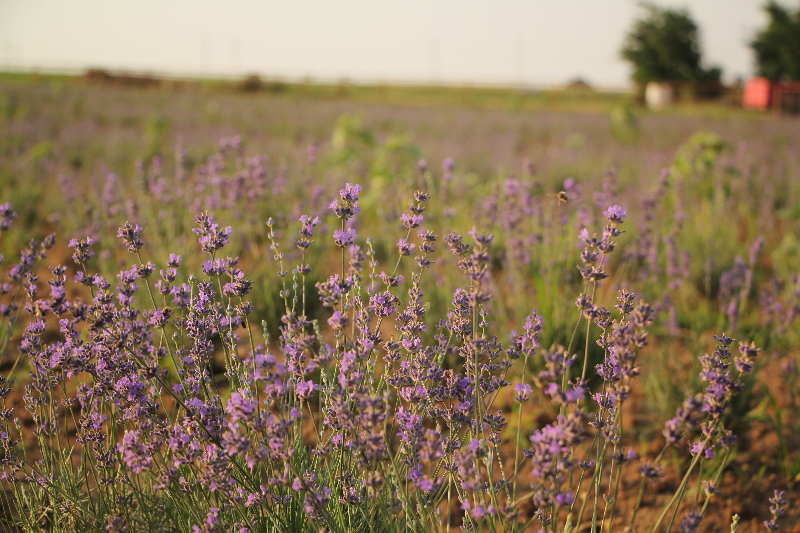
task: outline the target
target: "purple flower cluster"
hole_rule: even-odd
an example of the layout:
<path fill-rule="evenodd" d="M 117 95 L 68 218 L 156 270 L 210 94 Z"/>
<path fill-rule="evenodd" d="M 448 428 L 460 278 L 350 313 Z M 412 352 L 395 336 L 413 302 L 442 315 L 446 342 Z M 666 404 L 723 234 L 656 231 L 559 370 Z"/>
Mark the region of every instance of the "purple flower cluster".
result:
<path fill-rule="evenodd" d="M 8 230 L 12 227 L 13 223 L 13 219 L 17 218 L 17 214 L 10 203 L 6 201 L 6 203 L 0 205 L 0 232 L 4 232 Z"/>
<path fill-rule="evenodd" d="M 94 256 L 94 252 L 91 247 L 95 243 L 91 237 L 86 237 L 88 238 L 78 240 L 73 238 L 69 242 L 68 246 L 74 249 L 73 259 L 77 265 L 81 265 L 88 262 Z"/>
<path fill-rule="evenodd" d="M 355 243 L 357 235 L 355 229 L 349 228 L 345 230 L 334 230 L 333 235 L 334 242 L 338 247 L 343 248 L 347 247 Z"/>
<path fill-rule="evenodd" d="M 594 500 L 594 522 L 601 493 L 612 518 L 622 467 L 637 454 L 623 449 L 622 416 L 657 309 L 621 288 L 615 306 L 603 307 L 602 296 L 581 294 L 576 302 L 588 325 L 583 360 L 568 345 L 542 349 L 545 319 L 534 311 L 506 345 L 491 334 L 492 294 L 505 274 L 491 248 L 495 235 L 471 228 L 471 243 L 452 231 L 444 239 L 463 277 L 447 302 L 447 313 L 434 320 L 424 293 L 443 280 L 435 259 L 437 237 L 425 212 L 430 195 L 417 189 L 407 211 L 391 219 L 405 235 L 397 240 L 395 269 L 381 272 L 372 239 L 356 245 L 361 185 L 348 183 L 329 206 L 342 225 L 331 234 L 342 255 L 341 271 L 315 283 L 324 318 L 306 302 L 315 231 L 326 226 L 317 216 L 299 214 L 324 211 L 324 204 L 268 221 L 271 255 L 279 264 L 281 310 L 276 330 L 254 328 L 256 283 L 246 276 L 247 259 L 217 256 L 230 242 L 232 227 L 220 227 L 208 211 L 196 216 L 199 249 L 210 255 L 194 275 L 183 275 L 194 264 L 172 253 L 159 267 L 144 259 L 117 274 L 116 287 L 88 269 L 94 254 L 92 238 L 70 240 L 81 298 L 71 298 L 66 266 L 51 267 L 50 291 L 42 297 L 35 266 L 53 240 L 30 244 L 12 273 L 30 313 L 19 347 L 31 372 L 24 398 L 45 462 L 30 463 L 18 454 L 11 410 L 0 409 L 0 443 L 5 481 L 23 486 L 56 487 L 56 475 L 38 471 L 59 458 L 56 442 L 72 416 L 76 441 L 91 468 L 93 502 L 113 504 L 103 516 L 81 518 L 91 527 L 124 532 L 145 521 L 138 497 L 158 511 L 176 505 L 196 532 L 249 531 L 256 524 L 276 528 L 347 529 L 341 517 L 358 522 L 352 529 L 368 529 L 362 518 L 384 513 L 416 530 L 435 528 L 438 504 L 447 498 L 463 512 L 464 530 L 500 529 L 501 521 L 538 520 L 544 529 L 562 519 L 572 526 L 574 504 Z M 721 423 L 732 396 L 743 389 L 740 375 L 753 371 L 758 348 L 742 341 L 736 358 L 730 350 L 733 340 L 723 334 L 714 353 L 700 357 L 705 393 L 687 399 L 663 432 L 667 445 L 679 445 L 698 429 L 702 440 L 688 443 L 691 454 L 711 460 L 717 447 L 729 450 L 735 438 Z M 527 264 L 523 223 L 537 209 L 529 185 L 510 178 L 504 185 L 504 213 L 499 213 L 499 191 L 490 210 L 501 217 L 508 262 Z M 583 286 L 607 278 L 606 258 L 615 248 L 627 210 L 612 204 L 601 237 L 580 231 Z M 233 207 L 266 173 L 263 160 L 256 162 L 213 201 Z M 202 167 L 203 178 L 216 187 L 227 160 L 243 156 L 241 139 L 231 138 Z M 518 416 L 516 448 L 526 459 L 509 465 L 502 452 L 508 426 L 503 401 L 514 397 Z M 128 252 L 143 253 L 142 226 L 127 222 L 117 232 Z M 523 447 L 521 416 L 531 409 L 545 409 L 549 422 L 533 429 Z M 299 218 L 299 235 L 284 257 L 275 227 Z M 642 478 L 653 481 L 664 475 L 658 459 L 640 464 Z M 163 170 L 155 160 L 147 186 L 155 193 L 162 189 Z M 697 531 L 703 516 L 692 510 L 681 521 L 680 531 Z M 582 197 L 580 187 L 575 180 L 564 182 L 569 202 Z M 786 503 L 776 491 L 769 530 Z M 13 218 L 13 208 L 0 205 L 0 228 Z M 455 163 L 444 160 L 445 183 L 451 181 Z M 523 465 L 530 485 L 518 488 L 519 466 Z M 683 276 L 673 260 L 667 267 L 672 280 Z M 603 353 L 590 366 L 591 342 Z M 420 163 L 418 179 L 430 178 L 426 164 Z M 717 493 L 713 484 L 704 479 L 707 497 Z M 0 400 L 12 390 L 0 379 Z M 57 322 L 58 335 L 47 331 Z"/>
<path fill-rule="evenodd" d="M 230 226 L 222 228 L 214 221 L 212 216 L 209 213 L 205 212 L 196 217 L 196 223 L 198 227 L 191 230 L 196 234 L 200 236 L 199 240 L 203 251 L 212 255 L 229 243 L 230 235 L 234 232 Z"/>
<path fill-rule="evenodd" d="M 776 531 L 780 529 L 777 523 L 778 518 L 782 516 L 785 512 L 785 507 L 788 503 L 784 500 L 785 492 L 781 491 L 775 490 L 774 495 L 769 501 L 771 505 L 769 509 L 771 514 L 771 519 L 763 523 L 769 532 Z"/>
<path fill-rule="evenodd" d="M 340 218 L 345 222 L 350 219 L 361 213 L 359 205 L 359 195 L 362 189 L 361 185 L 355 184 L 347 183 L 344 189 L 340 189 L 340 199 L 333 200 L 328 207 Z"/>
<path fill-rule="evenodd" d="M 119 228 L 117 237 L 121 239 L 129 251 L 135 253 L 141 249 L 143 245 L 141 238 L 141 234 L 142 228 L 137 224 L 132 225 L 128 222 L 127 222 Z"/>
<path fill-rule="evenodd" d="M 320 222 L 318 217 L 311 218 L 307 215 L 302 215 L 299 219 L 302 225 L 300 231 L 300 238 L 294 243 L 299 249 L 304 250 L 308 249 L 314 241 L 313 242 L 314 229 Z"/>
<path fill-rule="evenodd" d="M 614 251 L 617 243 L 613 240 L 623 232 L 617 228 L 626 216 L 627 211 L 616 204 L 608 208 L 604 213 L 607 223 L 603 230 L 601 238 L 594 234 L 590 236 L 586 228 L 580 231 L 579 238 L 585 246 L 581 256 L 581 264 L 578 268 L 584 280 L 597 282 L 608 276 L 605 270 L 605 257 Z"/>

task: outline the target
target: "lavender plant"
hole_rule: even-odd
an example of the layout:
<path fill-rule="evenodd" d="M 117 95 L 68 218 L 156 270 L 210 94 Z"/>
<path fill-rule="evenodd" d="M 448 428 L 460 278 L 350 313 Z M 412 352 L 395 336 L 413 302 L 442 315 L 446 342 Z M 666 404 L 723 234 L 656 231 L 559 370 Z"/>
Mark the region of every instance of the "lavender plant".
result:
<path fill-rule="evenodd" d="M 595 300 L 627 211 L 616 205 L 607 208 L 601 235 L 579 232 L 584 248 L 578 268 L 585 285 L 575 329 L 586 320 L 586 343 L 580 358 L 571 345 L 540 349 L 544 318 L 534 311 L 504 345 L 493 332 L 488 311 L 492 235 L 470 230 L 471 244 L 454 232 L 443 237 L 464 278 L 444 317 L 429 317 L 422 283 L 436 260 L 437 235 L 423 227 L 429 194 L 418 190 L 401 221 L 406 233 L 397 242 L 398 255 L 390 274 L 381 269 L 370 239 L 361 242 L 354 224 L 361 213 L 359 185 L 348 184 L 328 206 L 340 225 L 331 238 L 341 252 L 341 267 L 314 287 L 329 316 L 325 323 L 307 316 L 309 262 L 319 218 L 300 215 L 294 257 L 281 252 L 272 220 L 268 222 L 283 304 L 278 339 L 270 338 L 266 323 L 254 323 L 253 284 L 234 257 L 222 257 L 233 233 L 207 212 L 197 215 L 195 233 L 206 260 L 197 274 L 181 275 L 182 257 L 171 253 L 162 270 L 147 259 L 147 232 L 137 224 L 121 224 L 117 236 L 135 261 L 117 274 L 116 287 L 93 271 L 92 238 L 69 241 L 78 270 L 71 285 L 68 267 L 51 267 L 50 295 L 39 299 L 34 266 L 53 239 L 28 249 L 14 275 L 26 292 L 29 317 L 18 349 L 30 374 L 24 389 L 25 408 L 33 422 L 31 440 L 5 401 L 12 388 L 4 385 L 2 419 L 3 475 L 12 524 L 25 531 L 285 531 L 449 531 L 456 523 L 468 531 L 578 530 L 585 519 L 595 532 L 613 529 L 623 467 L 638 455 L 624 448 L 622 407 L 640 370 L 636 357 L 647 344 L 655 310 L 622 288 L 614 314 Z M 719 483 L 736 438 L 725 427 L 725 411 L 742 386 L 738 375 L 750 372 L 759 349 L 743 341 L 732 366 L 731 337 L 720 335 L 715 353 L 701 357 L 706 394 L 689 398 L 664 430 L 666 447 L 654 460 L 641 463 L 641 491 L 627 528 L 632 530 L 647 481 L 658 479 L 665 450 L 686 445 L 692 458 L 680 485 L 652 528 L 656 532 L 669 514 L 671 527 L 695 469 L 707 495 L 683 520 L 680 530 L 695 531 Z M 553 405 L 555 419 L 523 436 L 522 412 L 535 399 Z M 515 383 L 516 435 L 506 438 L 508 410 L 501 410 L 499 397 Z M 592 369 L 589 364 L 590 337 L 603 350 L 603 360 Z M 725 454 L 711 475 L 702 468 L 719 450 Z M 529 374 L 534 358 L 541 360 L 541 372 Z M 15 382 L 16 363 L 3 382 Z M 514 448 L 513 459 L 504 450 L 505 441 Z"/>

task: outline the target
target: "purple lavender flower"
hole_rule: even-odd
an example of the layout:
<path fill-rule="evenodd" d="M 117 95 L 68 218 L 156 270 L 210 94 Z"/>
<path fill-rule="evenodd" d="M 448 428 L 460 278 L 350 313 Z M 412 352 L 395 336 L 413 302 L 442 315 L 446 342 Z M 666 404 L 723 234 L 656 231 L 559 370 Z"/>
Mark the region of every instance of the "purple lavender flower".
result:
<path fill-rule="evenodd" d="M 400 255 L 405 256 L 409 255 L 414 252 L 416 246 L 412 243 L 408 243 L 405 239 L 400 239 L 397 245 L 399 249 Z"/>
<path fill-rule="evenodd" d="M 150 318 L 149 323 L 158 329 L 163 329 L 169 322 L 169 318 L 171 315 L 171 310 L 167 308 L 163 310 L 156 310 Z"/>
<path fill-rule="evenodd" d="M 227 404 L 226 411 L 231 418 L 231 422 L 248 422 L 252 420 L 256 410 L 257 402 L 245 396 L 239 392 L 233 392 Z"/>
<path fill-rule="evenodd" d="M 126 527 L 125 522 L 123 518 L 117 515 L 107 515 L 107 524 L 105 530 L 109 533 L 128 533 L 129 529 Z"/>
<path fill-rule="evenodd" d="M 314 227 L 320 223 L 318 216 L 312 219 L 307 215 L 302 215 L 299 219 L 301 223 L 300 238 L 295 243 L 296 246 L 302 250 L 308 249 L 313 242 L 314 230 Z"/>
<path fill-rule="evenodd" d="M 382 280 L 387 287 L 396 287 L 404 283 L 404 276 L 400 275 L 395 277 L 387 275 L 383 270 L 378 277 Z"/>
<path fill-rule="evenodd" d="M 350 202 L 357 202 L 359 199 L 359 194 L 362 189 L 361 185 L 355 184 L 347 183 L 344 189 L 340 190 L 340 196 L 343 201 Z"/>
<path fill-rule="evenodd" d="M 572 504 L 575 500 L 574 496 L 572 492 L 568 492 L 566 493 L 557 493 L 555 497 L 555 501 L 556 505 L 561 506 L 568 506 Z"/>
<path fill-rule="evenodd" d="M 319 387 L 316 383 L 315 385 L 312 380 L 298 382 L 295 388 L 295 392 L 298 398 L 303 399 L 307 399 L 313 396 L 315 392 Z"/>
<path fill-rule="evenodd" d="M 700 513 L 695 510 L 692 510 L 686 514 L 683 520 L 680 525 L 680 533 L 696 533 L 702 521 L 703 517 Z"/>
<path fill-rule="evenodd" d="M 423 215 L 418 215 L 403 213 L 401 216 L 401 220 L 404 226 L 409 229 L 417 228 L 421 225 L 423 221 Z"/>
<path fill-rule="evenodd" d="M 680 441 L 685 431 L 697 427 L 700 423 L 699 415 L 703 405 L 702 400 L 698 397 L 689 396 L 677 411 L 676 416 L 666 422 L 663 434 L 668 444 L 673 445 L 677 445 Z"/>
<path fill-rule="evenodd" d="M 137 224 L 131 225 L 128 221 L 119 227 L 117 238 L 122 239 L 129 252 L 137 253 L 143 246 L 143 243 L 141 239 L 141 234 L 142 228 Z"/>
<path fill-rule="evenodd" d="M 492 242 L 494 235 L 493 233 L 488 235 L 484 232 L 478 234 L 475 226 L 468 232 L 468 235 L 472 236 L 476 243 L 487 246 Z"/>
<path fill-rule="evenodd" d="M 349 227 L 346 231 L 339 230 L 335 230 L 333 233 L 334 243 L 341 248 L 347 247 L 355 242 L 357 235 L 355 230 Z"/>
<path fill-rule="evenodd" d="M 451 157 L 447 157 L 443 160 L 442 167 L 444 173 L 442 178 L 445 183 L 452 181 L 452 174 L 455 169 L 455 160 Z"/>
<path fill-rule="evenodd" d="M 596 233 L 590 236 L 586 228 L 582 229 L 578 238 L 586 245 L 581 255 L 582 264 L 577 267 L 586 281 L 599 281 L 609 276 L 605 271 L 604 261 L 606 256 L 615 250 L 616 242 L 612 240 L 623 232 L 617 228 L 626 215 L 626 211 L 619 206 L 615 205 L 608 208 L 604 213 L 609 223 L 602 229 L 602 238 L 598 239 Z"/>
<path fill-rule="evenodd" d="M 351 274 L 360 275 L 363 269 L 362 264 L 367 258 L 367 254 L 363 252 L 360 246 L 357 245 L 353 245 L 348 248 L 349 260 L 349 273 Z"/>
<path fill-rule="evenodd" d="M 522 403 L 528 401 L 532 390 L 529 384 L 517 384 L 515 387 L 516 393 L 515 400 Z"/>
<path fill-rule="evenodd" d="M 664 477 L 661 466 L 654 466 L 649 463 L 645 462 L 639 467 L 639 471 L 642 477 L 648 479 L 653 480 L 657 480 L 662 477 Z"/>
<path fill-rule="evenodd" d="M 774 496 L 768 500 L 771 504 L 770 508 L 771 518 L 770 520 L 763 522 L 768 531 L 772 532 L 781 529 L 777 523 L 778 518 L 782 516 L 785 512 L 785 507 L 788 503 L 784 500 L 785 492 L 783 491 L 774 490 Z"/>
<path fill-rule="evenodd" d="M 173 303 L 175 303 L 177 307 L 182 308 L 188 308 L 190 302 L 191 290 L 190 286 L 184 283 L 179 287 L 175 286 L 170 289 L 170 294 L 173 295 Z"/>
<path fill-rule="evenodd" d="M 349 319 L 338 310 L 336 310 L 328 320 L 328 324 L 335 330 L 339 330 L 345 327 Z"/>
<path fill-rule="evenodd" d="M 533 482 L 530 486 L 539 494 L 534 499 L 540 504 L 551 504 L 555 495 L 548 493 L 548 481 L 556 479 L 562 479 L 564 472 L 573 468 L 576 462 L 572 457 L 571 448 L 581 442 L 584 438 L 584 423 L 585 415 L 579 411 L 568 415 L 558 415 L 555 422 L 533 432 L 530 438 L 532 445 L 530 449 L 524 450 L 525 455 L 531 459 Z"/>
<path fill-rule="evenodd" d="M 13 219 L 17 218 L 17 214 L 10 203 L 6 202 L 5 204 L 0 205 L 0 232 L 7 231 L 13 224 Z"/>
<path fill-rule="evenodd" d="M 91 237 L 87 237 L 84 239 L 78 240 L 73 238 L 69 242 L 68 246 L 74 249 L 73 260 L 80 265 L 87 263 L 93 256 L 94 252 L 91 248 L 91 246 L 94 242 Z"/>
<path fill-rule="evenodd" d="M 219 515 L 220 509 L 218 508 L 211 507 L 208 512 L 206 521 L 208 525 L 212 528 L 216 528 L 219 522 Z"/>
<path fill-rule="evenodd" d="M 752 245 L 749 250 L 749 264 L 752 269 L 755 265 L 759 256 L 763 249 L 765 242 L 763 235 L 759 235 L 756 239 Z"/>
<path fill-rule="evenodd" d="M 195 234 L 200 236 L 199 241 L 204 252 L 212 254 L 221 249 L 228 243 L 233 231 L 231 227 L 220 228 L 218 224 L 213 221 L 213 217 L 206 211 L 196 216 L 196 223 L 198 227 L 192 230 Z"/>
<path fill-rule="evenodd" d="M 378 317 L 387 317 L 397 312 L 396 306 L 399 302 L 399 299 L 388 291 L 383 292 L 373 295 L 370 299 L 370 304 Z"/>
<path fill-rule="evenodd" d="M 151 469 L 153 465 L 153 458 L 146 448 L 140 437 L 139 431 L 127 431 L 124 436 L 122 442 L 117 443 L 118 451 L 123 455 L 122 460 L 134 473 L 142 473 Z"/>
<path fill-rule="evenodd" d="M 360 192 L 363 188 L 357 184 L 347 183 L 344 189 L 340 189 L 340 199 L 332 201 L 329 207 L 335 213 L 338 218 L 342 218 L 346 221 L 353 217 L 361 212 L 358 201 Z"/>
<path fill-rule="evenodd" d="M 610 222 L 614 224 L 619 224 L 623 222 L 623 218 L 627 217 L 627 210 L 622 208 L 618 205 L 612 205 L 608 209 L 602 213 L 607 219 Z"/>

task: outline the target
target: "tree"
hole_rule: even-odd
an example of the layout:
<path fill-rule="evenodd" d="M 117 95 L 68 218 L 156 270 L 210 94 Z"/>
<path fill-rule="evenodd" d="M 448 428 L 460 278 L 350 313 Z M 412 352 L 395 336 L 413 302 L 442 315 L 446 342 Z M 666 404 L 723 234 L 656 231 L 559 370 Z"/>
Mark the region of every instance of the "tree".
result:
<path fill-rule="evenodd" d="M 800 80 L 800 10 L 792 11 L 771 0 L 763 7 L 769 18 L 769 24 L 758 33 L 756 37 L 750 44 L 755 54 L 758 74 L 773 80 Z"/>
<path fill-rule="evenodd" d="M 621 57 L 633 65 L 633 80 L 643 85 L 650 81 L 695 81 L 716 82 L 720 80 L 721 70 L 716 67 L 706 69 L 702 65 L 698 28 L 687 11 L 661 8 L 651 4 L 643 4 L 647 14 L 644 18 L 635 21 L 632 29 L 627 35 L 621 51 Z"/>

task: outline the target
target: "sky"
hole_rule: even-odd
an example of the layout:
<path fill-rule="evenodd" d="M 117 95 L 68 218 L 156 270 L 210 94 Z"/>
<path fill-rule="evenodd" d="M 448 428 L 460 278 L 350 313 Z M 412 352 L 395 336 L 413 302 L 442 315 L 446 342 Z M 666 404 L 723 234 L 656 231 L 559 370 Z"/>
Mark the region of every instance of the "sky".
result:
<path fill-rule="evenodd" d="M 618 57 L 627 29 L 644 12 L 635 0 L 224 0 L 0 0 L 0 70 L 52 70 L 96 68 L 188 76 L 243 76 L 249 74 L 292 80 L 308 79 L 328 82 L 482 84 L 538 87 L 561 85 L 579 77 L 597 87 L 624 88 L 629 85 L 630 67 Z M 766 0 L 655 0 L 658 6 L 687 8 L 700 28 L 705 64 L 722 66 L 725 81 L 752 75 L 753 58 L 747 43 L 767 21 L 762 9 Z"/>

